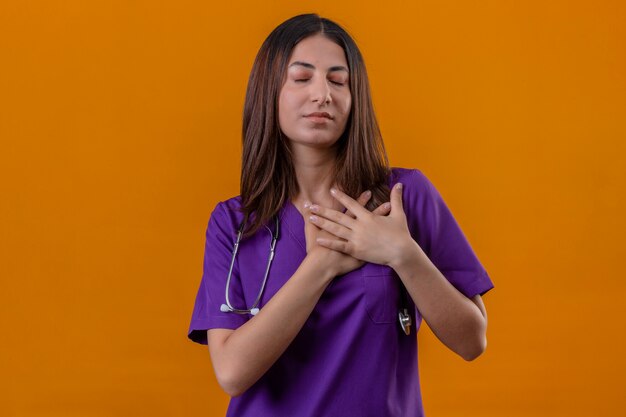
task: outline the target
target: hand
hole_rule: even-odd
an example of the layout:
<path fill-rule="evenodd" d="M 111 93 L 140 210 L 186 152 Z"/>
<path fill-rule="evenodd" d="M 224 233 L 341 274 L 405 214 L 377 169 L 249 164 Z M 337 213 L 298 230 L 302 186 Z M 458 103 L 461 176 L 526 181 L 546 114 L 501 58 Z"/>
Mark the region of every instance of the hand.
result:
<path fill-rule="evenodd" d="M 305 232 L 307 256 L 315 256 L 318 260 L 317 265 L 325 269 L 329 269 L 333 271 L 333 276 L 342 275 L 347 273 L 362 266 L 364 262 L 353 257 L 320 245 L 315 240 L 321 238 L 330 239 L 335 237 L 328 232 L 319 228 L 305 216 Z M 370 191 L 366 191 L 360 195 L 356 201 L 352 200 L 356 204 L 362 209 L 368 212 L 364 207 L 371 197 Z M 370 213 L 376 215 L 383 216 L 389 213 L 391 207 L 388 203 L 384 203 Z M 349 209 L 344 213 L 340 214 L 355 219 L 356 217 Z M 306 203 L 304 208 L 309 210 L 310 204 Z"/>
<path fill-rule="evenodd" d="M 353 257 L 362 261 L 385 265 L 391 265 L 413 241 L 408 228 L 406 216 L 403 209 L 401 184 L 399 183 L 392 189 L 390 198 L 391 208 L 388 216 L 378 216 L 362 207 L 360 203 L 339 190 L 334 189 L 330 192 L 338 201 L 352 212 L 355 216 L 350 216 L 335 210 L 317 205 L 308 208 L 315 215 L 314 220 L 308 220 L 316 225 L 331 235 L 319 236 L 315 239 L 320 245 Z"/>

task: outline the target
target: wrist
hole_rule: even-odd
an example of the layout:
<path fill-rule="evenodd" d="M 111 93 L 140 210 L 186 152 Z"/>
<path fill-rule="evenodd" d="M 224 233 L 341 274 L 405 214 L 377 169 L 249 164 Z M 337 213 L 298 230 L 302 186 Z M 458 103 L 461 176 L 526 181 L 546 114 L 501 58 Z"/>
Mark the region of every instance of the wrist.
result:
<path fill-rule="evenodd" d="M 333 264 L 328 265 L 323 261 L 328 257 L 320 250 L 313 250 L 308 253 L 303 262 L 303 264 L 306 263 L 306 267 L 311 269 L 311 270 L 315 271 L 315 275 L 319 277 L 322 281 L 326 283 L 330 283 L 337 274 L 332 265 Z"/>
<path fill-rule="evenodd" d="M 420 257 L 424 254 L 420 246 L 410 237 L 400 242 L 394 252 L 394 256 L 387 265 L 389 266 L 397 272 L 403 269 L 406 265 L 418 262 Z"/>

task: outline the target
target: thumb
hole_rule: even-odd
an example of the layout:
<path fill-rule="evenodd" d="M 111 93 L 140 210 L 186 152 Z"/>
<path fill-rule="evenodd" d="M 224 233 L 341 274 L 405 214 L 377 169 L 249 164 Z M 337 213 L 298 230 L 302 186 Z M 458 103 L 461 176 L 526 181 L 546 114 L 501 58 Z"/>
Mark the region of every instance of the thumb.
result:
<path fill-rule="evenodd" d="M 402 200 L 403 188 L 403 183 L 397 183 L 393 188 L 391 192 L 391 196 L 390 200 L 391 206 L 391 210 L 390 215 L 393 216 L 401 214 L 404 215 L 403 204 Z"/>

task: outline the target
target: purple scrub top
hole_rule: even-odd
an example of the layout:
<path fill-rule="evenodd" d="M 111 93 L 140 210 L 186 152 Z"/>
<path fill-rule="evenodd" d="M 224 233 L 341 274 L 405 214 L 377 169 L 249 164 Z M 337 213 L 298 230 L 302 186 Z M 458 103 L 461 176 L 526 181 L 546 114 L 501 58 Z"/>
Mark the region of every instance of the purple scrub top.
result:
<path fill-rule="evenodd" d="M 302 329 L 277 362 L 246 392 L 230 400 L 226 417 L 270 417 L 281 416 L 304 417 L 416 417 L 424 415 L 419 382 L 417 334 L 422 318 L 410 297 L 406 297 L 413 320 L 411 335 L 407 336 L 400 328 L 398 315 L 401 299 L 399 278 L 392 268 L 366 262 L 362 267 L 347 274 L 336 277 L 326 289 Z M 468 297 L 484 293 L 493 288 L 493 284 L 439 193 L 419 169 L 392 168 L 388 186 L 403 182 L 403 204 L 411 235 L 435 265 L 456 289 Z M 253 316 L 221 312 L 220 307 L 225 301 L 225 286 L 237 232 L 243 215 L 236 210 L 242 201 L 238 196 L 217 204 L 211 215 L 206 233 L 203 275 L 197 295 L 188 334 L 192 341 L 207 345 L 206 330 L 214 328 L 236 329 Z M 280 210 L 280 234 L 265 290 L 259 305 L 261 309 L 294 273 L 306 255 L 306 246 L 303 217 L 291 202 L 287 201 Z M 252 237 L 241 241 L 230 283 L 230 301 L 233 308 L 250 308 L 258 295 L 264 274 L 270 247 L 270 232 L 264 227 Z M 268 225 L 274 230 L 275 225 L 272 220 Z"/>

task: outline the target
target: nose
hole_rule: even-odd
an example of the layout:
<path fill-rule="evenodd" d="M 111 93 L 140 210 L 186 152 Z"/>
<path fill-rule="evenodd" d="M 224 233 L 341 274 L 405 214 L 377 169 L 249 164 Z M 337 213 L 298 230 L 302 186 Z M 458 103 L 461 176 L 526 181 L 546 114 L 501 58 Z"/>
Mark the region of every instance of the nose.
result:
<path fill-rule="evenodd" d="M 332 101 L 331 94 L 331 90 L 325 77 L 316 77 L 317 79 L 316 81 L 311 83 L 311 91 L 312 101 L 319 104 L 324 103 L 329 103 Z"/>

